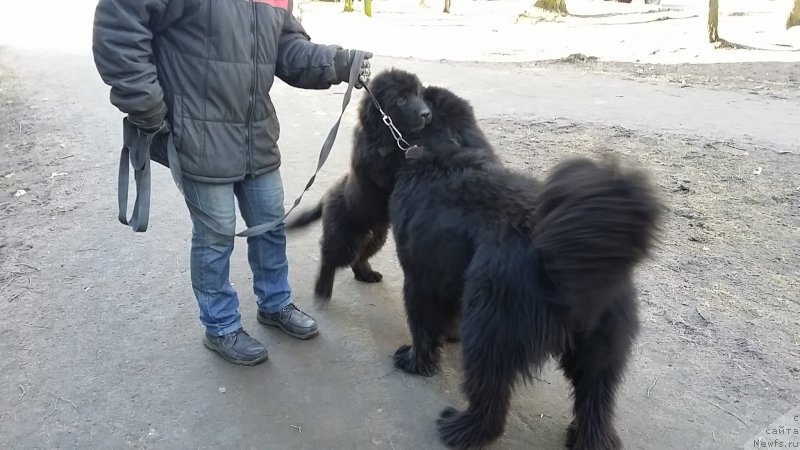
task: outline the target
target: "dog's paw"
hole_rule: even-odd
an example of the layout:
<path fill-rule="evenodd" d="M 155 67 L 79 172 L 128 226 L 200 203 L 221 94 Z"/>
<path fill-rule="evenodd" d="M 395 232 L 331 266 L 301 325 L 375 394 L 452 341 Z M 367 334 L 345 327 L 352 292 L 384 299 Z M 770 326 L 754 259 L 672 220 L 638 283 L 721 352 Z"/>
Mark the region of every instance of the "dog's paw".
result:
<path fill-rule="evenodd" d="M 459 343 L 461 339 L 459 334 L 458 333 L 454 333 L 452 334 L 447 335 L 444 337 L 444 341 L 448 343 Z"/>
<path fill-rule="evenodd" d="M 456 408 L 452 407 L 447 407 L 440 412 L 440 417 L 437 421 L 437 427 L 441 422 L 442 420 L 451 418 L 457 415 L 459 412 Z"/>
<path fill-rule="evenodd" d="M 566 448 L 573 448 L 576 438 L 576 427 L 574 419 L 568 426 L 566 430 Z"/>
<path fill-rule="evenodd" d="M 465 449 L 482 448 L 496 439 L 499 434 L 493 433 L 487 433 L 480 427 L 481 421 L 473 415 L 467 413 L 463 413 L 452 407 L 448 407 L 441 411 L 440 416 L 436 422 L 437 430 L 440 442 L 445 446 L 449 448 Z"/>
<path fill-rule="evenodd" d="M 332 297 L 332 286 L 319 285 L 315 288 L 314 297 L 314 301 L 318 303 L 320 302 L 324 302 L 326 303 L 330 301 Z"/>
<path fill-rule="evenodd" d="M 379 272 L 373 270 L 369 270 L 371 271 L 354 272 L 355 278 L 356 280 L 367 283 L 378 283 L 382 281 L 383 275 Z"/>
<path fill-rule="evenodd" d="M 326 297 L 318 295 L 314 295 L 313 298 L 313 304 L 314 308 L 319 310 L 324 309 L 329 306 L 331 302 L 331 298 L 330 296 Z"/>
<path fill-rule="evenodd" d="M 614 430 L 600 430 L 596 432 L 583 433 L 579 433 L 574 419 L 567 428 L 566 433 L 566 447 L 575 450 L 595 449 L 608 450 L 618 450 L 622 448 L 622 444 L 621 440 Z M 591 440 L 585 436 L 592 436 Z"/>
<path fill-rule="evenodd" d="M 407 373 L 425 376 L 432 376 L 436 374 L 438 370 L 435 364 L 427 363 L 422 362 L 415 352 L 412 346 L 408 345 L 402 345 L 395 353 L 393 357 L 395 367 Z"/>

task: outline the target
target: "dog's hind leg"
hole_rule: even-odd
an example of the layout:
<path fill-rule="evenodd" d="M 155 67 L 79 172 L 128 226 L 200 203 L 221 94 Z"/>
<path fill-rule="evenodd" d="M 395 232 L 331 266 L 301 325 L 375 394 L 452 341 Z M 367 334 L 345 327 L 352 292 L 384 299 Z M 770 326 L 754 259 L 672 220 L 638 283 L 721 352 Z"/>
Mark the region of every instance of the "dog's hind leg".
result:
<path fill-rule="evenodd" d="M 352 269 L 356 280 L 368 283 L 377 283 L 382 281 L 383 275 L 372 268 L 368 260 L 377 253 L 384 245 L 388 236 L 389 225 L 386 223 L 377 226 L 372 229 L 365 244 L 359 253 L 357 259 L 352 265 Z"/>
<path fill-rule="evenodd" d="M 548 328 L 541 318 L 545 317 L 543 311 L 538 311 L 536 299 L 531 298 L 531 284 L 520 281 L 513 267 L 527 267 L 524 258 L 513 248 L 509 250 L 489 247 L 487 252 L 477 251 L 464 275 L 461 315 L 461 343 L 463 374 L 462 391 L 470 404 L 463 412 L 451 407 L 443 409 L 436 423 L 440 441 L 450 448 L 478 448 L 491 444 L 504 433 L 513 386 L 522 378 L 531 376 L 533 368 L 537 368 L 547 359 L 549 343 L 541 336 Z"/>
<path fill-rule="evenodd" d="M 315 297 L 316 301 L 328 301 L 332 297 L 332 293 L 336 272 L 338 268 L 346 267 L 356 258 L 358 245 L 356 243 L 359 239 L 355 236 L 349 236 L 325 230 L 321 240 L 321 262 L 315 286 Z"/>
<path fill-rule="evenodd" d="M 633 339 L 638 328 L 635 307 L 631 297 L 624 299 L 619 303 L 620 307 L 610 312 L 594 327 L 592 332 L 572 337 L 573 345 L 560 357 L 560 365 L 566 376 L 573 383 L 574 419 L 567 429 L 567 446 L 576 450 L 590 449 L 613 450 L 622 448 L 622 443 L 614 428 L 613 419 L 616 392 L 623 375 Z"/>
<path fill-rule="evenodd" d="M 437 422 L 438 435 L 442 443 L 451 448 L 480 448 L 496 440 L 504 431 L 509 407 L 512 389 L 518 375 L 518 366 L 526 361 L 525 351 L 514 332 L 513 324 L 507 323 L 506 315 L 494 308 L 494 302 L 486 291 L 465 289 L 466 296 L 472 295 L 473 299 L 466 298 L 461 338 L 464 378 L 462 389 L 470 404 L 464 412 L 450 407 L 443 410 Z M 492 308 L 481 308 L 481 305 L 492 305 Z M 473 301 L 478 295 L 484 298 Z"/>

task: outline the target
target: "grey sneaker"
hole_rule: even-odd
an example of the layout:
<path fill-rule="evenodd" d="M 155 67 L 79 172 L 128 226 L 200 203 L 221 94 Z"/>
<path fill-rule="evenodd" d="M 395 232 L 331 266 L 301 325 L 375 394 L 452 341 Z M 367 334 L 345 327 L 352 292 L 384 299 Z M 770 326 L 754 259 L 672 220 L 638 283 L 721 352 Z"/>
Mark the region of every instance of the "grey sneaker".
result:
<path fill-rule="evenodd" d="M 208 349 L 216 352 L 229 362 L 240 365 L 250 366 L 258 364 L 268 359 L 268 354 L 266 348 L 259 342 L 255 339 L 251 337 L 241 328 L 231 333 L 220 336 L 216 336 L 206 333 L 203 338 L 203 343 Z"/>
<path fill-rule="evenodd" d="M 265 325 L 278 327 L 290 336 L 300 339 L 309 339 L 319 334 L 317 322 L 313 318 L 297 308 L 293 303 L 291 303 L 279 311 L 274 313 L 269 313 L 259 310 L 257 316 L 258 322 Z"/>

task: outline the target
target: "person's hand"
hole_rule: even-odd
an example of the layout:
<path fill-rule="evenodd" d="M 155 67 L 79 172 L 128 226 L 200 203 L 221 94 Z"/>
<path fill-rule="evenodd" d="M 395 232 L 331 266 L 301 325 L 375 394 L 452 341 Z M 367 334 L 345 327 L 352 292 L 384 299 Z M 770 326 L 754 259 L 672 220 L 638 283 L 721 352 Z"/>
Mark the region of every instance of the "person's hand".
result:
<path fill-rule="evenodd" d="M 356 50 L 346 49 L 342 49 L 337 52 L 335 59 L 335 65 L 337 76 L 342 82 L 349 82 L 349 75 L 355 59 Z M 369 61 L 373 54 L 369 52 L 364 52 L 364 58 L 359 71 L 359 78 L 356 82 L 355 87 L 359 88 L 368 83 L 371 75 L 370 61 Z"/>
<path fill-rule="evenodd" d="M 127 116 L 128 121 L 135 127 L 143 132 L 150 134 L 155 133 L 162 133 L 167 131 L 168 129 L 165 119 L 167 110 L 165 104 L 161 103 L 159 106 L 149 111 L 142 113 L 134 113 Z"/>

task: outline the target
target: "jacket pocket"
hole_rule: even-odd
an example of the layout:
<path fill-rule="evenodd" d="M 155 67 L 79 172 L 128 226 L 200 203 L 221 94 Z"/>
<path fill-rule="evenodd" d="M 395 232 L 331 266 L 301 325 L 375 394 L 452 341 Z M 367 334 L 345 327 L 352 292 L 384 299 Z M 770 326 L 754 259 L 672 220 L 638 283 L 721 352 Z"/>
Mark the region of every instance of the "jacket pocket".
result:
<path fill-rule="evenodd" d="M 184 129 L 185 129 L 184 122 L 184 115 L 183 96 L 175 94 L 173 97 L 172 118 L 171 128 L 173 135 L 174 143 L 177 149 L 182 148 Z"/>

